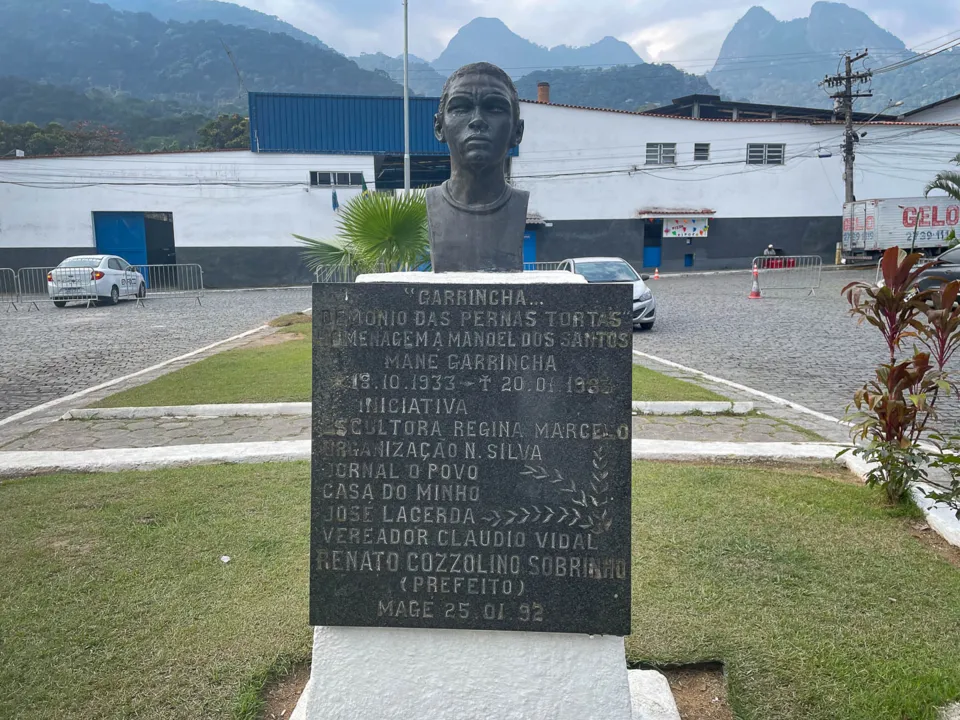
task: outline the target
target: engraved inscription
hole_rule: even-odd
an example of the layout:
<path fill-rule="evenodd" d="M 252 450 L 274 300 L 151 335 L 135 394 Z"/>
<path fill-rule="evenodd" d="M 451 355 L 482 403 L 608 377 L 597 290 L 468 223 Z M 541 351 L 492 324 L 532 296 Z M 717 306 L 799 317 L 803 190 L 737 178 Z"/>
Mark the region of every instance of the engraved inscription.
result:
<path fill-rule="evenodd" d="M 311 620 L 312 624 L 485 629 L 628 634 L 630 585 L 630 358 L 632 339 L 630 287 L 621 285 L 437 286 L 376 284 L 314 286 L 314 418 L 311 517 Z"/>

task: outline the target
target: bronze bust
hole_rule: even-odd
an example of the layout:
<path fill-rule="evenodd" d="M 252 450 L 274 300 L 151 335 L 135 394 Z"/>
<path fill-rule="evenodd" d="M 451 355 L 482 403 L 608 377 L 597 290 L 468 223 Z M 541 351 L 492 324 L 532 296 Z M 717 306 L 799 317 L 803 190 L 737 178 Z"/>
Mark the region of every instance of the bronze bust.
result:
<path fill-rule="evenodd" d="M 444 86 L 434 127 L 437 140 L 449 144 L 451 159 L 451 179 L 427 191 L 427 212 L 433 272 L 519 272 L 523 270 L 523 241 L 529 193 L 511 187 L 505 180 L 505 161 L 509 150 L 520 145 L 525 126 L 520 117 L 519 97 L 514 83 L 504 71 L 489 63 L 476 63 L 462 67 L 451 75 Z"/>

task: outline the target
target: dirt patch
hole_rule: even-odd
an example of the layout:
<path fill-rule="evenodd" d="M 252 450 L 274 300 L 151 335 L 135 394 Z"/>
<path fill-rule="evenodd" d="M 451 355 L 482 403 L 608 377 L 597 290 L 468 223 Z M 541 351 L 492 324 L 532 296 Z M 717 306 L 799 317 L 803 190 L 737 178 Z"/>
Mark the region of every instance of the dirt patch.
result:
<path fill-rule="evenodd" d="M 94 544 L 92 541 L 82 542 L 77 542 L 76 538 L 56 537 L 42 539 L 38 544 L 55 552 L 55 554 L 86 555 L 90 553 L 94 550 Z"/>
<path fill-rule="evenodd" d="M 299 312 L 282 316 L 269 322 L 269 325 L 273 327 L 286 327 L 299 324 L 308 323 L 312 322 L 312 315 L 305 313 Z"/>
<path fill-rule="evenodd" d="M 275 331 L 268 334 L 257 337 L 244 347 L 251 348 L 272 346 L 281 344 L 292 341 L 303 339 L 305 336 L 291 332 L 277 332 Z"/>
<path fill-rule="evenodd" d="M 682 720 L 733 720 L 734 716 L 727 700 L 726 682 L 720 665 L 710 665 L 702 667 L 667 670 L 661 671 L 670 684 Z"/>
<path fill-rule="evenodd" d="M 952 545 L 922 520 L 906 520 L 905 528 L 911 535 L 955 567 L 960 569 L 960 549 Z"/>
<path fill-rule="evenodd" d="M 263 694 L 264 706 L 260 717 L 264 720 L 281 720 L 289 717 L 293 711 L 310 677 L 310 663 L 304 663 L 295 666 L 288 674 L 275 680 L 266 686 Z"/>

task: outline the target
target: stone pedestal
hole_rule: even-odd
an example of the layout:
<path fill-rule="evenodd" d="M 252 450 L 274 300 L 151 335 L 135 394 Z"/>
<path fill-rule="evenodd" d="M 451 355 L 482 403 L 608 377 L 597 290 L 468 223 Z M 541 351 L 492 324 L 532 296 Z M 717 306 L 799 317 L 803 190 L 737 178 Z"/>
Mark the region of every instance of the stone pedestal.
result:
<path fill-rule="evenodd" d="M 631 701 L 622 638 L 561 634 L 478 631 L 319 627 L 315 631 L 311 680 L 294 716 L 294 720 L 524 720 L 543 718 L 553 720 L 631 720 Z"/>
<path fill-rule="evenodd" d="M 293 716 L 297 720 L 577 720 L 632 720 L 631 698 L 622 637 L 534 632 L 356 627 L 316 627 L 311 680 Z M 526 273 L 401 273 L 361 276 L 357 283 L 438 283 L 585 284 L 583 276 L 562 272 L 530 272 Z"/>

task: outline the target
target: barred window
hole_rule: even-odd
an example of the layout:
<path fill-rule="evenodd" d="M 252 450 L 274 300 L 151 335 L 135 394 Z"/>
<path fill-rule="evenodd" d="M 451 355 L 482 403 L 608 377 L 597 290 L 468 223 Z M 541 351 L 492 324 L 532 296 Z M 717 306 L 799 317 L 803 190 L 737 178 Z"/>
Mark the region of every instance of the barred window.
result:
<path fill-rule="evenodd" d="M 709 161 L 710 155 L 710 143 L 695 143 L 694 148 L 694 162 L 704 162 Z"/>
<path fill-rule="evenodd" d="M 676 143 L 647 143 L 646 148 L 646 164 L 651 165 L 669 165 L 676 164 Z"/>
<path fill-rule="evenodd" d="M 363 183 L 363 173 L 347 172 L 310 171 L 310 185 L 314 187 L 360 187 Z"/>
<path fill-rule="evenodd" d="M 785 144 L 747 144 L 747 164 L 754 165 L 782 165 L 785 161 Z"/>

